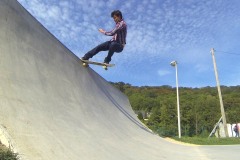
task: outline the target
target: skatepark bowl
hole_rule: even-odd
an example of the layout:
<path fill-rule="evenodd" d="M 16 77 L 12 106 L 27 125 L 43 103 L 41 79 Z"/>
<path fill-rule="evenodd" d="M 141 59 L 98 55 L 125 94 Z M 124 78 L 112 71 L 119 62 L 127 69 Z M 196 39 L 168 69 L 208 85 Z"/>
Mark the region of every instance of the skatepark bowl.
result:
<path fill-rule="evenodd" d="M 162 138 L 156 135 L 139 121 L 131 108 L 128 98 L 89 67 L 87 68 L 83 67 L 79 58 L 75 55 L 57 39 L 42 25 L 16 0 L 0 0 L 0 7 L 0 114 L 0 136 L 1 142 L 8 146 L 14 151 L 19 153 L 21 159 L 26 160 L 137 160 L 209 160 L 218 160 L 239 159 L 239 145 L 225 146 L 191 146 L 173 143 Z"/>

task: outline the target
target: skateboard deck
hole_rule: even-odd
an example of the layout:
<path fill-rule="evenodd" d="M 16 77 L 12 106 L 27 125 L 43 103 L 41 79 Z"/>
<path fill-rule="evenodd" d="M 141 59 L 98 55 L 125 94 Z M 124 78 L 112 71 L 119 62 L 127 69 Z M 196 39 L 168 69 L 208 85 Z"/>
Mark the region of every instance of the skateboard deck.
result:
<path fill-rule="evenodd" d="M 88 64 L 98 65 L 101 66 L 106 70 L 109 68 L 107 67 L 112 67 L 116 65 L 114 64 L 109 64 L 98 62 L 86 60 L 79 59 L 84 63 L 82 64 L 84 67 L 88 67 Z"/>

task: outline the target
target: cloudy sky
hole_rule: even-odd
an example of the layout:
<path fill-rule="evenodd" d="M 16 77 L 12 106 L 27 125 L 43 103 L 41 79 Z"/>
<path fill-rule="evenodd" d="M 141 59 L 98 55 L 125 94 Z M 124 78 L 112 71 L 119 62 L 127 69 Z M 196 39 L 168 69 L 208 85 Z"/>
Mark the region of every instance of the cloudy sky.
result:
<path fill-rule="evenodd" d="M 184 87 L 195 87 L 216 86 L 212 57 L 209 50 L 214 47 L 220 83 L 221 85 L 232 86 L 240 85 L 240 11 L 240 0 L 140 0 L 45 0 L 18 0 L 23 6 L 69 49 L 80 58 L 89 50 L 97 45 L 110 39 L 111 37 L 103 35 L 98 32 L 98 28 L 102 28 L 108 31 L 112 30 L 115 25 L 110 15 L 112 11 L 118 9 L 122 11 L 125 20 L 128 26 L 127 45 L 122 53 L 115 53 L 111 62 L 117 65 L 107 71 L 98 66 L 91 67 L 108 81 L 129 83 L 136 86 L 157 86 L 166 85 L 175 86 L 175 68 L 170 65 L 171 61 L 176 60 L 178 63 L 178 74 L 179 86 Z M 91 60 L 102 62 L 108 52 L 101 52 Z"/>

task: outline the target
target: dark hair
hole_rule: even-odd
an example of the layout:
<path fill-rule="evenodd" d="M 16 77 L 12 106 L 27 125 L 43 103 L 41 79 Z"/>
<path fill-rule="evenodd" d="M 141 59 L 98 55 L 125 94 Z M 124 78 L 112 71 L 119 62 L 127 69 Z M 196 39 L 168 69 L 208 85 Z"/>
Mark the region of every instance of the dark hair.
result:
<path fill-rule="evenodd" d="M 113 17 L 115 14 L 117 17 L 121 17 L 122 20 L 122 15 L 121 11 L 117 10 L 115 10 L 111 13 L 111 17 Z"/>

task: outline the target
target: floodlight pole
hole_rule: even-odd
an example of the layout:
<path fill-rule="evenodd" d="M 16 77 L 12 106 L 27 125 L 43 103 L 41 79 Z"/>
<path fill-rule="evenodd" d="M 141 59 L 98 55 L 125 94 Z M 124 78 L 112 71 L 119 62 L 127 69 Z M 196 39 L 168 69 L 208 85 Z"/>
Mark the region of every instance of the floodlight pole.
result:
<path fill-rule="evenodd" d="M 225 136 L 228 137 L 229 137 L 228 132 L 226 120 L 225 112 L 223 103 L 221 91 L 220 86 L 218 75 L 217 69 L 216 62 L 214 54 L 214 48 L 212 48 L 211 51 L 212 56 L 213 60 L 213 62 L 215 74 L 217 86 L 219 97 L 220 102 L 220 106 L 222 118 L 224 128 Z"/>
<path fill-rule="evenodd" d="M 180 139 L 181 137 L 181 131 L 180 116 L 180 111 L 179 98 L 178 83 L 178 72 L 177 65 L 177 61 L 173 61 L 170 63 L 174 68 L 175 66 L 176 72 L 176 85 L 177 99 L 177 107 L 178 121 L 178 133 Z"/>

